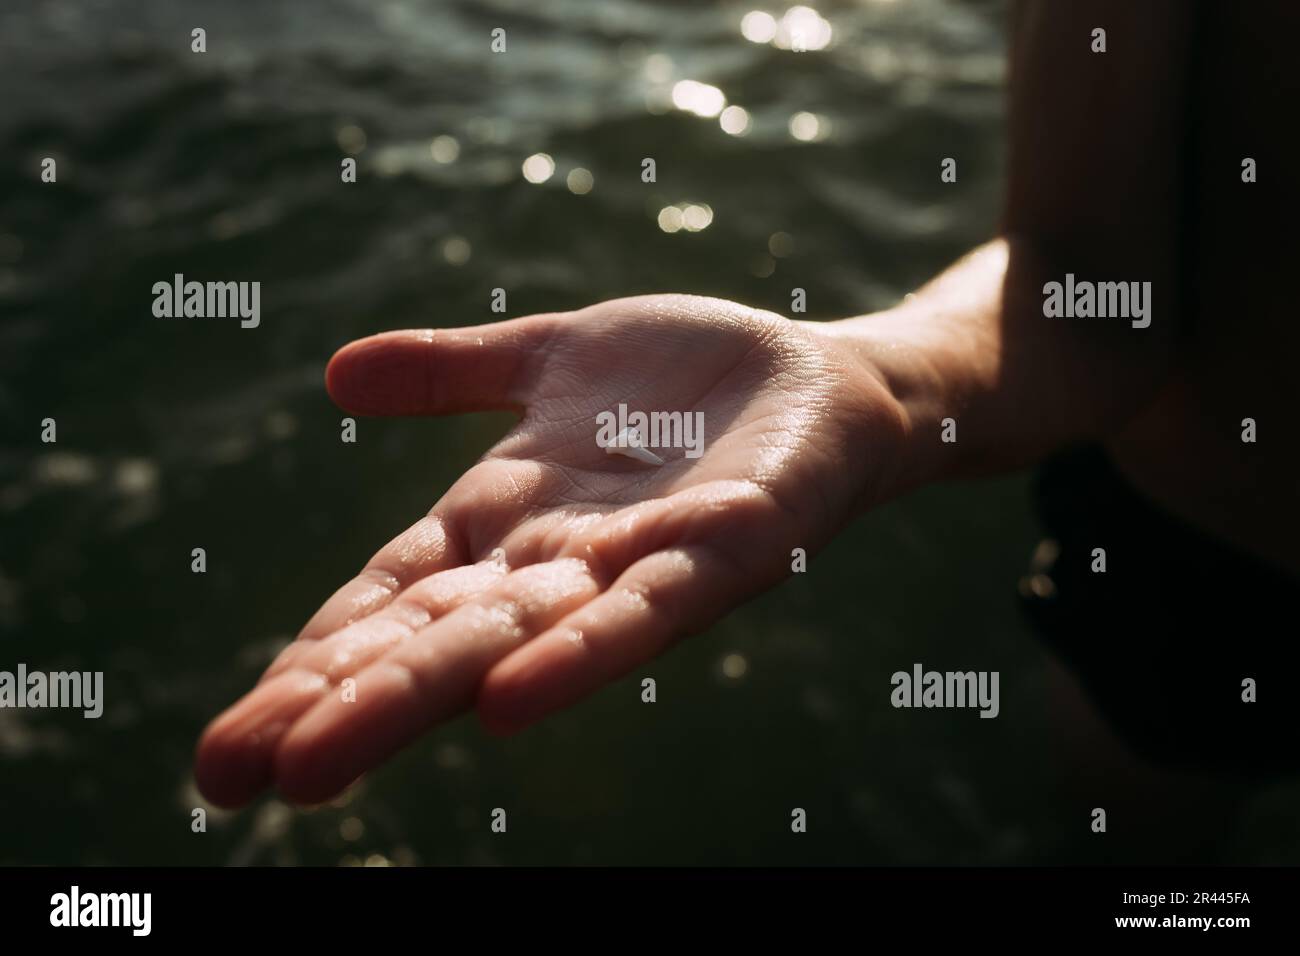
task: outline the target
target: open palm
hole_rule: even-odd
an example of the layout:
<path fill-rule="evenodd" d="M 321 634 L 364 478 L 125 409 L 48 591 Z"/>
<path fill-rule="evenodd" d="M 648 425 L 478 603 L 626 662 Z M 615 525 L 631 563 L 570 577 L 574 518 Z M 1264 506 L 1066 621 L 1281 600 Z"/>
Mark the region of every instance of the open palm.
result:
<path fill-rule="evenodd" d="M 808 325 L 719 300 L 680 296 L 653 296 L 609 302 L 574 313 L 536 316 L 472 328 L 387 333 L 352 343 L 335 355 L 326 374 L 330 393 L 341 406 L 356 414 L 429 415 L 506 408 L 522 411 L 520 422 L 452 487 L 427 515 L 381 550 L 358 576 L 333 594 L 250 692 L 209 725 L 198 748 L 196 775 L 203 794 L 219 805 L 241 805 L 272 784 L 290 801 L 310 803 L 327 799 L 436 724 L 475 707 L 489 730 L 509 732 L 579 700 L 788 574 L 793 547 L 815 550 L 839 528 L 871 481 L 873 451 L 863 437 L 894 429 L 883 388 L 856 378 L 831 337 Z M 597 442 L 597 416 L 624 403 L 632 410 L 703 413 L 704 454 L 688 458 L 682 448 L 657 448 L 662 466 L 607 453 Z"/>

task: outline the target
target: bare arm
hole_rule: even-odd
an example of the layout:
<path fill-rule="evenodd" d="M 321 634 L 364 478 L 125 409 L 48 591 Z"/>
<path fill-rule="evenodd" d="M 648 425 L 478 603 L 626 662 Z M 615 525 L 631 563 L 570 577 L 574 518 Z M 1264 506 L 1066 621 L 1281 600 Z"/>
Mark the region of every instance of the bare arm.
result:
<path fill-rule="evenodd" d="M 1135 4 L 1120 0 L 1078 5 L 1029 0 L 1017 6 L 1011 53 L 1010 166 L 1001 237 L 971 254 L 898 307 L 881 314 L 837 323 L 832 327 L 876 375 L 884 378 L 903 406 L 910 433 L 905 454 L 878 499 L 937 478 L 1016 468 L 1070 441 L 1104 437 L 1119 427 L 1157 393 L 1178 345 L 1177 265 L 1182 181 L 1180 147 L 1184 135 L 1185 80 L 1191 29 L 1189 5 L 1173 0 Z M 1067 272 L 1096 281 L 1151 281 L 1154 321 L 1143 330 L 1112 319 L 1046 318 L 1043 313 L 1043 283 L 1062 280 Z M 940 443 L 941 421 L 951 416 L 958 424 L 956 444 Z M 1108 53 L 1093 53 L 1092 30 L 1106 28 Z"/>
<path fill-rule="evenodd" d="M 722 301 L 669 295 L 615 300 L 572 313 L 532 316 L 470 328 L 392 332 L 351 343 L 333 357 L 327 385 L 338 404 L 359 415 L 442 415 L 482 409 L 517 409 L 519 422 L 421 517 L 329 598 L 253 689 L 212 722 L 199 745 L 195 777 L 209 800 L 235 807 L 272 785 L 293 802 L 320 802 L 436 725 L 474 708 L 491 730 L 514 731 L 585 697 L 789 574 L 794 549 L 816 552 L 860 506 L 934 478 L 1016 465 L 1067 441 L 1111 430 L 1157 389 L 1173 348 L 1179 80 L 1187 30 L 1174 0 L 1109 0 L 1091 5 L 1086 23 L 1064 2 L 1030 4 L 1017 32 L 1014 55 L 1012 176 L 1004 237 L 967 258 L 903 305 L 880 315 L 834 323 L 799 323 Z M 1149 329 L 1043 318 L 1041 283 L 1068 270 L 1156 282 L 1158 313 Z M 623 405 L 699 418 L 703 454 L 662 447 L 660 466 L 609 454 L 597 441 L 597 421 Z M 1093 18 L 1110 30 L 1111 54 L 1087 53 Z M 939 442 L 940 422 L 950 416 L 960 422 L 957 445 Z"/>

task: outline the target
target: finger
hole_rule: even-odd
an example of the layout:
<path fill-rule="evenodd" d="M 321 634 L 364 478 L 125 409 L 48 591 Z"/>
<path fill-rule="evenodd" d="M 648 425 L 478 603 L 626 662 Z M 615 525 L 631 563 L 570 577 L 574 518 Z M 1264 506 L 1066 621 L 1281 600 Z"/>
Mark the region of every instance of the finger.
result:
<path fill-rule="evenodd" d="M 295 666 L 312 644 L 386 607 L 413 582 L 463 564 L 468 560 L 463 548 L 449 531 L 450 521 L 443 513 L 442 502 L 431 514 L 417 522 L 378 551 L 358 575 L 338 589 L 311 618 L 299 633 L 296 640 L 283 650 L 262 675 L 259 682 L 264 682 Z"/>
<path fill-rule="evenodd" d="M 335 402 L 349 412 L 368 415 L 430 415 L 524 407 L 529 387 L 545 357 L 545 346 L 555 327 L 555 317 L 546 314 L 468 328 L 393 331 L 350 342 L 334 355 L 326 370 L 326 387 Z"/>
<path fill-rule="evenodd" d="M 615 581 L 607 592 L 492 668 L 481 687 L 478 707 L 483 724 L 493 732 L 510 733 L 557 709 L 571 705 L 638 664 L 654 657 L 680 637 L 702 630 L 740 601 L 778 582 L 786 574 L 782 548 L 772 548 L 770 541 L 784 539 L 788 517 L 770 495 L 751 482 L 714 481 L 621 510 L 570 544 Z"/>
<path fill-rule="evenodd" d="M 340 588 L 305 625 L 295 642 L 284 649 L 260 679 L 264 681 L 293 666 L 297 666 L 312 644 L 391 604 L 413 583 L 458 566 L 472 567 L 471 561 L 504 544 L 510 566 L 522 566 L 553 558 L 555 553 L 543 553 L 548 535 L 561 532 L 569 533 L 598 521 L 617 506 L 596 506 L 535 517 L 520 531 L 521 514 L 527 501 L 547 498 L 566 487 L 555 471 L 526 460 L 481 461 L 449 489 L 430 513 L 379 551 L 357 577 Z"/>
<path fill-rule="evenodd" d="M 273 754 L 289 727 L 351 674 L 355 674 L 430 623 L 501 581 L 508 569 L 503 563 L 486 562 L 445 571 L 417 583 L 386 607 L 321 640 L 298 645 L 293 663 L 267 678 L 215 720 L 204 733 L 196 754 L 196 780 L 205 796 L 222 806 L 241 805 L 271 784 Z"/>
<path fill-rule="evenodd" d="M 412 583 L 437 572 L 461 565 L 469 560 L 464 548 L 452 530 L 453 522 L 441 502 L 432 512 L 393 539 L 376 553 L 357 576 L 337 590 L 312 617 L 299 633 L 298 640 L 315 641 L 386 605 Z"/>
<path fill-rule="evenodd" d="M 326 695 L 295 723 L 281 741 L 274 757 L 274 782 L 285 797 L 296 802 L 318 802 L 335 795 L 363 773 L 436 724 L 471 707 L 480 681 L 492 664 L 601 590 L 584 561 L 563 559 L 514 571 L 489 593 L 427 625 L 355 675 L 355 693 L 350 701 L 337 692 Z"/>
<path fill-rule="evenodd" d="M 195 756 L 195 783 L 206 799 L 217 806 L 231 808 L 245 805 L 268 785 L 271 774 L 271 758 L 277 743 L 289 726 L 329 688 L 324 676 L 300 671 L 288 671 L 261 685 L 211 722 L 200 739 Z"/>
<path fill-rule="evenodd" d="M 739 601 L 762 588 L 759 583 L 718 551 L 708 545 L 688 545 L 657 552 L 634 563 L 601 595 L 577 609 L 553 626 L 494 665 L 481 685 L 476 708 L 485 727 L 495 733 L 512 733 L 555 711 L 568 707 L 643 663 L 656 657 L 681 638 L 705 629 Z"/>
<path fill-rule="evenodd" d="M 302 654 L 295 660 L 293 667 L 321 674 L 336 685 L 343 677 L 354 675 L 385 653 L 394 645 L 471 600 L 482 597 L 502 581 L 509 571 L 505 563 L 490 560 L 440 572 L 409 587 L 385 608 L 321 640 L 304 646 Z"/>

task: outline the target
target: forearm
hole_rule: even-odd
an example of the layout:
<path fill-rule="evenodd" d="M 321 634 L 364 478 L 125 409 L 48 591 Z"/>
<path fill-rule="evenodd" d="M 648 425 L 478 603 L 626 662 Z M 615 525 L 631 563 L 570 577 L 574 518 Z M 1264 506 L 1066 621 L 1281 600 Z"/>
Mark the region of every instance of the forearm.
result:
<path fill-rule="evenodd" d="M 1044 316 L 1044 283 L 1061 280 L 1069 269 L 1092 272 L 1098 260 L 1069 257 L 1069 267 L 1028 239 L 998 239 L 978 249 L 894 309 L 825 326 L 864 374 L 884 383 L 903 424 L 902 450 L 874 496 L 878 501 L 935 480 L 992 473 L 1023 466 L 1070 442 L 1103 438 L 1120 427 L 1159 389 L 1169 367 L 1173 341 L 1172 298 L 1168 263 L 1127 258 L 1140 272 L 1114 275 L 1115 279 L 1153 278 L 1153 300 L 1163 309 L 1149 328 L 1136 328 L 1121 319 L 1076 319 Z"/>
<path fill-rule="evenodd" d="M 993 472 L 1022 466 L 1065 444 L 1112 435 L 1160 389 L 1174 358 L 1178 325 L 1178 244 L 1186 229 L 1181 212 L 1183 142 L 1187 123 L 1186 76 L 1196 7 L 1178 0 L 1100 0 L 1084 5 L 1041 0 L 1019 0 L 1010 49 L 1008 185 L 1002 219 L 1003 237 L 974 252 L 895 309 L 826 326 L 857 363 L 872 395 L 881 380 L 904 437 L 883 442 L 890 462 L 877 462 L 864 505 L 941 478 Z M 1044 314 L 1044 283 L 1064 281 L 1067 274 L 1098 282 L 1150 282 L 1154 307 L 1150 326 L 1137 329 L 1121 318 L 1071 318 Z M 1093 31 L 1102 24 L 1117 41 L 1110 53 L 1094 52 Z"/>

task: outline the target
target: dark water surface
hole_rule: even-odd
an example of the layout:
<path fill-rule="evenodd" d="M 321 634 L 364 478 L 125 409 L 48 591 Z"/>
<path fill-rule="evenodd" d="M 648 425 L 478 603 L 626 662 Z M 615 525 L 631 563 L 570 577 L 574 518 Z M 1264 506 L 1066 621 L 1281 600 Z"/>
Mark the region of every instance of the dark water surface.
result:
<path fill-rule="evenodd" d="M 1002 4 L 922 0 L 821 4 L 834 33 L 829 49 L 794 53 L 742 38 L 740 18 L 756 4 L 561 0 L 546 2 L 51 0 L 0 5 L 0 668 L 104 670 L 107 706 L 98 722 L 70 712 L 0 710 L 0 863 L 464 863 L 1001 863 L 1107 859 L 1086 827 L 1088 809 L 1059 790 L 1058 748 L 1047 723 L 1047 659 L 1017 616 L 1014 585 L 1036 537 L 1021 478 L 925 491 L 853 525 L 802 575 L 584 705 L 507 741 L 487 737 L 470 718 L 440 729 L 330 806 L 301 814 L 270 798 L 192 834 L 191 750 L 204 723 L 246 689 L 325 597 L 414 519 L 508 426 L 508 416 L 361 422 L 359 443 L 345 446 L 321 381 L 325 359 L 348 339 L 383 329 L 488 322 L 489 289 L 508 287 L 510 315 L 574 308 L 605 298 L 659 290 L 712 294 L 788 313 L 792 286 L 807 288 L 812 317 L 833 319 L 886 306 L 992 232 L 1000 191 L 1004 29 Z M 917 661 L 941 669 L 1000 669 L 1001 717 L 890 709 L 888 675 Z M 242 331 L 236 321 L 154 319 L 150 287 L 174 275 L 262 281 L 262 326 Z M 1297 859 L 1292 795 L 1277 789 L 1254 797 L 1227 848 L 1235 861 Z M 684 78 L 714 85 L 749 114 L 746 136 L 670 105 L 673 85 Z M 661 230 L 660 210 L 684 203 L 709 207 L 713 220 L 700 232 Z M 536 152 L 553 157 L 556 174 L 540 185 L 525 181 L 520 163 Z M 792 137 L 792 116 L 817 116 L 814 142 Z M 941 156 L 961 157 L 959 184 L 938 182 Z M 491 808 L 509 809 L 509 834 L 489 834 Z M 639 703 L 639 677 L 657 678 L 659 703 Z M 37 181 L 43 156 L 59 160 L 57 186 Z M 356 156 L 361 182 L 340 184 L 339 161 Z M 809 834 L 791 836 L 792 806 L 809 810 Z M 506 27 L 508 53 L 488 54 L 488 31 Z M 595 180 L 585 195 L 566 188 L 575 167 Z M 207 548 L 209 572 L 190 573 L 191 548 Z M 58 420 L 58 445 L 38 441 L 44 417 Z M 194 26 L 207 29 L 209 53 L 189 52 Z M 657 160 L 658 183 L 640 182 L 641 158 Z"/>

